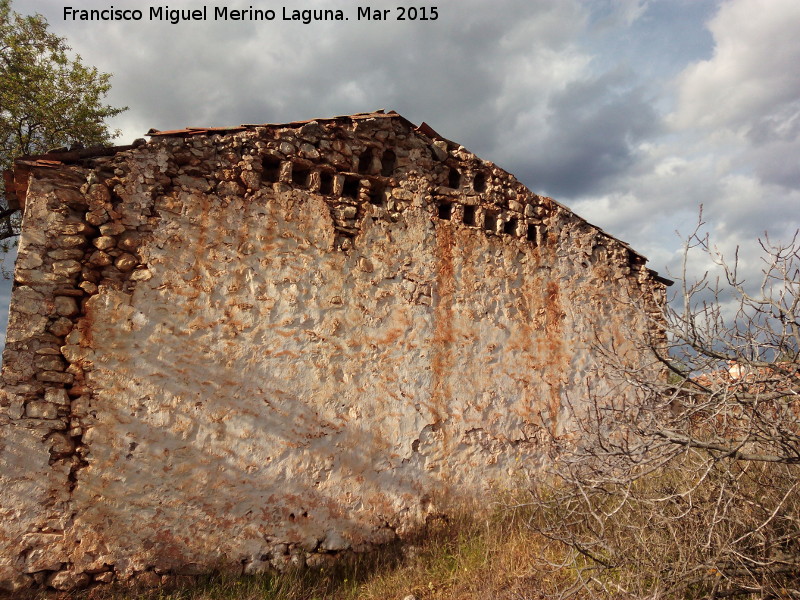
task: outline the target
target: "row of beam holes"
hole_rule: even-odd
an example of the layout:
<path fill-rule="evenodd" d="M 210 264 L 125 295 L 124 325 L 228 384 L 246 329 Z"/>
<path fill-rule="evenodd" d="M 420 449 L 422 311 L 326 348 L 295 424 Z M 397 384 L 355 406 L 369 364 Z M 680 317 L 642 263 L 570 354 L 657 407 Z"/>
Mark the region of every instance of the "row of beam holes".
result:
<path fill-rule="evenodd" d="M 464 225 L 473 226 L 477 226 L 476 211 L 476 206 L 472 205 L 463 205 L 463 217 L 462 221 Z M 452 204 L 448 202 L 441 202 L 438 206 L 438 218 L 445 220 L 451 220 L 452 216 Z M 495 233 L 497 225 L 497 214 L 485 213 L 484 218 L 484 230 Z M 509 235 L 516 235 L 519 221 L 515 218 L 511 218 L 503 224 L 503 233 Z M 528 223 L 526 231 L 526 240 L 536 244 L 536 229 L 534 225 Z"/>
<path fill-rule="evenodd" d="M 279 182 L 281 163 L 280 159 L 267 155 L 262 159 L 262 179 L 270 183 Z M 312 168 L 293 163 L 291 179 L 295 186 L 306 189 L 311 185 Z M 342 196 L 357 199 L 360 179 L 352 176 L 345 176 Z M 320 173 L 320 194 L 329 195 L 333 193 L 334 173 L 322 169 Z M 396 156 L 393 151 L 388 150 L 383 153 L 382 162 L 382 176 L 390 176 L 395 169 Z M 368 149 L 359 160 L 359 172 L 366 173 L 372 160 L 372 150 Z M 380 201 L 373 201 L 373 198 L 381 196 L 383 190 L 381 187 L 377 192 L 374 190 L 370 192 L 370 196 L 372 204 L 380 204 Z"/>
<path fill-rule="evenodd" d="M 473 177 L 473 190 L 478 193 L 486 192 L 487 182 L 486 173 L 478 172 Z M 463 224 L 470 226 L 476 226 L 476 207 L 471 205 L 464 205 Z M 461 186 L 461 172 L 457 169 L 451 166 L 448 178 L 448 187 L 458 190 Z M 486 213 L 484 221 L 484 229 L 492 232 L 496 231 L 497 215 Z M 450 220 L 452 213 L 452 204 L 442 202 L 439 206 L 439 217 L 446 220 Z M 503 233 L 515 236 L 518 224 L 518 219 L 512 218 L 503 225 Z M 527 225 L 526 239 L 531 242 L 536 243 L 536 233 L 535 226 Z"/>
<path fill-rule="evenodd" d="M 474 176 L 472 185 L 473 189 L 476 193 L 482 193 L 486 191 L 487 185 L 487 178 L 485 173 L 481 172 L 477 172 Z M 461 172 L 456 168 L 450 167 L 448 178 L 448 187 L 452 189 L 461 189 Z"/>
<path fill-rule="evenodd" d="M 292 183 L 299 187 L 308 188 L 311 181 L 312 168 L 293 163 L 292 168 Z M 265 156 L 263 160 L 263 177 L 272 182 L 278 182 L 281 161 L 275 157 Z M 357 200 L 360 186 L 360 178 L 346 175 L 341 196 Z M 323 196 L 333 194 L 333 173 L 321 170 L 320 192 Z M 388 150 L 383 153 L 382 166 L 382 174 L 386 176 L 393 171 L 396 158 L 394 151 Z M 383 186 L 372 185 L 368 192 L 369 202 L 374 205 L 383 205 Z M 470 226 L 476 226 L 475 206 L 464 205 L 463 224 Z M 359 171 L 365 173 L 371 164 L 373 155 L 372 149 L 368 149 L 359 157 Z M 484 173 L 477 172 L 473 181 L 473 189 L 478 193 L 486 190 L 486 177 Z M 496 231 L 497 215 L 486 213 L 484 220 L 484 229 L 492 232 Z M 460 188 L 461 174 L 456 168 L 450 168 L 449 183 L 451 188 Z M 451 220 L 452 208 L 451 203 L 441 203 L 438 208 L 440 219 Z M 503 233 L 510 235 L 515 235 L 518 223 L 517 219 L 512 218 L 504 224 Z M 526 236 L 527 241 L 536 242 L 536 234 L 534 225 L 528 225 Z"/>
<path fill-rule="evenodd" d="M 275 157 L 269 156 L 265 156 L 262 161 L 262 178 L 265 182 L 272 183 L 278 182 L 280 178 L 280 173 L 281 161 Z M 293 163 L 291 178 L 293 184 L 301 188 L 307 189 L 311 183 L 312 168 Z M 334 173 L 327 171 L 320 171 L 320 194 L 325 195 L 329 195 L 333 194 Z M 348 177 L 345 182 L 343 195 L 355 198 L 357 197 L 357 192 L 358 178 Z M 355 192 L 353 187 L 355 184 Z"/>
<path fill-rule="evenodd" d="M 279 179 L 279 173 L 281 162 L 277 157 L 268 155 L 263 158 L 262 162 L 263 170 L 262 177 L 269 182 L 277 182 Z M 388 177 L 394 173 L 396 162 L 396 154 L 391 150 L 387 150 L 382 153 L 380 175 Z M 358 172 L 364 174 L 368 173 L 373 160 L 373 149 L 369 148 L 362 153 L 359 158 Z M 310 168 L 300 166 L 293 163 L 293 182 L 301 186 L 305 182 L 307 186 L 308 178 L 300 179 L 302 177 L 310 175 Z M 297 177 L 294 173 L 298 173 Z"/>

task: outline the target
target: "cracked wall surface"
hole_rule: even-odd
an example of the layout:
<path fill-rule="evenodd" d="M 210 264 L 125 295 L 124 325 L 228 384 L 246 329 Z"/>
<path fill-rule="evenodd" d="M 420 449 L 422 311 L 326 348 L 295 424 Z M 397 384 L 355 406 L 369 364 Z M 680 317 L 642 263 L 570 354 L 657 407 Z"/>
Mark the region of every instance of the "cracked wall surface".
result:
<path fill-rule="evenodd" d="M 64 589 L 136 578 L 152 582 L 224 568 L 248 573 L 301 564 L 320 565 L 338 553 L 362 551 L 413 529 L 444 498 L 476 498 L 517 484 L 521 469 L 545 462 L 551 441 L 569 433 L 566 405 L 607 384 L 594 368 L 593 341 L 612 340 L 625 352 L 624 330 L 652 327 L 648 317 L 662 297 L 665 281 L 646 268 L 642 257 L 554 201 L 531 193 L 511 175 L 424 127 L 416 128 L 398 115 L 376 113 L 284 125 L 153 133 L 152 141 L 113 153 L 18 161 L 15 176 L 24 214 L 0 394 L 0 586 L 12 590 L 36 585 Z"/>

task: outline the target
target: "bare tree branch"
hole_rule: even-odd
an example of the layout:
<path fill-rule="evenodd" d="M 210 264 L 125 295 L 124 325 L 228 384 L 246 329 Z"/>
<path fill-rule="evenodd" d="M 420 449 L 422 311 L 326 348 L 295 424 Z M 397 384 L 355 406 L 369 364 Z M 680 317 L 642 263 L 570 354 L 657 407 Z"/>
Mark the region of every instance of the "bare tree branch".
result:
<path fill-rule="evenodd" d="M 702 212 L 696 230 L 685 240 L 682 271 L 676 297 L 655 316 L 638 298 L 621 298 L 627 309 L 638 306 L 653 327 L 644 334 L 639 326 L 625 333 L 629 346 L 598 338 L 595 346 L 596 369 L 616 383 L 603 390 L 588 388 L 586 397 L 569 405 L 576 432 L 569 443 L 559 440 L 559 456 L 545 478 L 537 474 L 529 492 L 530 526 L 570 550 L 571 561 L 562 562 L 561 571 L 573 577 L 559 597 L 681 598 L 692 597 L 800 597 L 800 367 L 800 234 L 783 245 L 765 237 L 759 242 L 764 253 L 760 278 L 745 281 L 738 248 L 729 262 L 703 232 Z M 691 256 L 698 252 L 719 268 L 720 278 L 707 271 L 695 280 L 689 277 Z"/>

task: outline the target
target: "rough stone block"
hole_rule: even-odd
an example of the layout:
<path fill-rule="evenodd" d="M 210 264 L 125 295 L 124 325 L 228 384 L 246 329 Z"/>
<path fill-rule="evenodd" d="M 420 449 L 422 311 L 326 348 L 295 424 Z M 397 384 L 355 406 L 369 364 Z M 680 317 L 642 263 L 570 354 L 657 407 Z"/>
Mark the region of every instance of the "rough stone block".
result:
<path fill-rule="evenodd" d="M 103 206 L 111 200 L 111 193 L 107 186 L 102 184 L 94 184 L 89 187 L 86 196 L 90 203 L 94 206 Z"/>
<path fill-rule="evenodd" d="M 79 314 L 80 310 L 77 302 L 75 298 L 70 296 L 56 296 L 54 299 L 54 307 L 56 314 L 66 317 L 72 317 Z"/>
<path fill-rule="evenodd" d="M 65 389 L 61 388 L 46 388 L 44 397 L 46 402 L 59 406 L 69 406 L 69 398 Z"/>
<path fill-rule="evenodd" d="M 46 304 L 44 300 L 44 295 L 36 291 L 32 288 L 28 286 L 18 286 L 15 295 L 14 310 L 18 311 L 25 314 L 45 314 Z"/>
<path fill-rule="evenodd" d="M 91 295 L 97 293 L 98 289 L 96 284 L 89 281 L 84 281 L 79 284 L 79 288 L 87 294 Z"/>
<path fill-rule="evenodd" d="M 80 191 L 73 188 L 60 187 L 55 190 L 55 195 L 59 202 L 60 202 L 74 208 L 85 208 L 87 203 L 86 199 Z"/>
<path fill-rule="evenodd" d="M 63 546 L 59 543 L 60 539 L 55 539 L 55 545 L 47 542 L 45 546 L 34 547 L 27 555 L 25 559 L 25 573 L 33 573 L 41 571 L 60 571 L 64 563 L 58 559 L 58 555 L 63 551 Z M 49 537 L 56 538 L 57 536 L 50 536 L 46 535 L 38 537 Z"/>
<path fill-rule="evenodd" d="M 73 329 L 73 324 L 71 320 L 65 317 L 60 317 L 49 326 L 48 330 L 54 335 L 60 337 L 66 336 Z"/>
<path fill-rule="evenodd" d="M 239 184 L 234 181 L 221 181 L 217 186 L 217 193 L 223 196 L 239 196 L 243 195 L 246 190 Z M 130 250 L 135 248 L 125 248 Z"/>
<path fill-rule="evenodd" d="M 25 408 L 25 413 L 28 418 L 41 419 L 55 419 L 58 417 L 57 406 L 48 402 L 38 401 L 28 402 Z"/>
<path fill-rule="evenodd" d="M 26 314 L 20 313 L 12 307 L 9 316 L 9 320 L 6 341 L 7 345 L 11 343 L 24 341 L 44 333 L 48 323 L 48 317 L 36 314 Z"/>
<path fill-rule="evenodd" d="M 88 243 L 86 237 L 79 235 L 61 235 L 56 237 L 55 242 L 58 247 L 67 249 L 68 248 L 84 247 Z"/>
<path fill-rule="evenodd" d="M 110 265 L 113 261 L 112 257 L 108 254 L 100 250 L 93 252 L 88 261 L 93 265 L 100 267 Z"/>
<path fill-rule="evenodd" d="M 91 582 L 90 576 L 85 573 L 77 573 L 70 571 L 60 571 L 48 577 L 46 581 L 48 586 L 60 591 L 72 591 L 84 588 Z"/>
<path fill-rule="evenodd" d="M 69 435 L 62 433 L 54 433 L 48 438 L 51 445 L 51 450 L 54 454 L 65 455 L 72 454 L 75 450 L 75 443 Z M 56 570 L 55 568 L 50 570 Z"/>
<path fill-rule="evenodd" d="M 63 261 L 55 261 L 52 265 L 52 271 L 56 276 L 65 277 L 69 277 L 81 272 L 82 266 L 77 260 L 65 260 Z"/>
<path fill-rule="evenodd" d="M 252 190 L 258 189 L 261 185 L 262 181 L 261 174 L 255 171 L 243 171 L 240 177 L 244 185 L 247 189 Z"/>
<path fill-rule="evenodd" d="M 51 273 L 37 269 L 30 269 L 16 268 L 14 274 L 14 278 L 17 283 L 28 285 L 37 285 L 51 283 L 55 281 L 56 277 Z"/>
<path fill-rule="evenodd" d="M 87 222 L 94 226 L 99 226 L 105 223 L 109 220 L 109 214 L 104 210 L 94 210 L 86 213 L 85 218 Z"/>
<path fill-rule="evenodd" d="M 62 371 L 66 368 L 63 359 L 57 355 L 40 355 L 35 358 L 34 363 L 37 369 L 43 370 Z"/>
<path fill-rule="evenodd" d="M 121 234 L 126 231 L 126 227 L 123 224 L 115 222 L 107 223 L 100 226 L 100 233 L 104 236 L 117 236 Z"/>
<path fill-rule="evenodd" d="M 109 236 L 100 236 L 91 241 L 93 245 L 100 250 L 107 250 L 116 246 L 116 238 Z"/>
<path fill-rule="evenodd" d="M 36 374 L 36 378 L 40 381 L 45 382 L 66 384 L 68 385 L 73 382 L 74 378 L 73 374 L 55 371 L 42 371 Z"/>
<path fill-rule="evenodd" d="M 60 228 L 60 232 L 65 235 L 70 236 L 80 235 L 85 236 L 90 235 L 95 232 L 95 229 L 83 221 L 65 221 Z"/>
<path fill-rule="evenodd" d="M 47 256 L 57 261 L 67 260 L 70 259 L 75 260 L 83 258 L 84 252 L 81 248 L 74 248 L 72 249 L 63 249 L 48 251 Z"/>
<path fill-rule="evenodd" d="M 138 263 L 138 259 L 134 255 L 127 253 L 122 253 L 114 262 L 115 267 L 124 273 L 130 271 L 134 269 Z"/>
<path fill-rule="evenodd" d="M 27 575 L 17 571 L 13 567 L 6 565 L 0 565 L 0 589 L 13 594 L 20 592 L 31 587 L 34 583 L 33 578 Z"/>
<path fill-rule="evenodd" d="M 16 266 L 21 269 L 35 269 L 39 267 L 43 264 L 43 260 L 40 254 L 29 250 L 27 252 L 18 254 L 16 262 Z"/>
<path fill-rule="evenodd" d="M 114 581 L 114 573 L 109 571 L 108 571 L 94 575 L 94 581 L 98 583 L 108 584 Z"/>

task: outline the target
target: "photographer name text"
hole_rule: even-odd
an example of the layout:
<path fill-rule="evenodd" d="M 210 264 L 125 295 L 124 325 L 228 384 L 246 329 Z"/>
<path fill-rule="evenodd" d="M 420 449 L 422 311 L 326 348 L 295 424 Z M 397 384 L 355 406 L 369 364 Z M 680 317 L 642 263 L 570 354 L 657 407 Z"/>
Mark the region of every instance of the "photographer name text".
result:
<path fill-rule="evenodd" d="M 364 6 L 350 7 L 346 10 L 340 9 L 307 9 L 291 8 L 283 6 L 275 8 L 261 8 L 233 9 L 226 6 L 204 6 L 192 9 L 173 9 L 168 6 L 137 8 L 118 8 L 113 6 L 103 9 L 81 9 L 68 6 L 64 6 L 63 17 L 65 21 L 97 22 L 120 21 L 145 21 L 170 23 L 176 25 L 187 22 L 203 22 L 207 21 L 236 22 L 244 21 L 259 22 L 284 21 L 308 24 L 327 21 L 407 21 L 411 22 L 426 21 L 436 21 L 439 17 L 438 6 L 397 6 L 392 8 Z"/>

